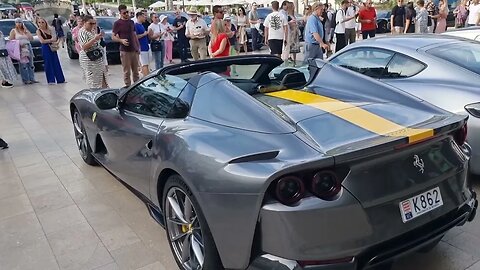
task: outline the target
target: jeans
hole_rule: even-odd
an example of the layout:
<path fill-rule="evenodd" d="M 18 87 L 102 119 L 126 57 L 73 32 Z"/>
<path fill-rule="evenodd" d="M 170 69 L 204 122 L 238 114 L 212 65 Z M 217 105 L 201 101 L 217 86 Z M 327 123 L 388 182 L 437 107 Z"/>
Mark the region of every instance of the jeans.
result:
<path fill-rule="evenodd" d="M 308 64 L 308 59 L 312 58 L 313 59 L 323 59 L 323 50 L 320 46 L 319 44 L 313 44 L 305 43 L 305 49 L 304 64 Z"/>
<path fill-rule="evenodd" d="M 30 44 L 28 44 L 28 45 L 30 52 L 29 62 L 27 63 L 19 63 L 19 69 L 22 80 L 24 83 L 31 82 L 35 81 L 34 72 L 34 64 L 33 60 L 34 56 L 32 48 Z"/>
<path fill-rule="evenodd" d="M 187 54 L 188 50 L 189 43 L 187 39 L 180 38 L 178 39 L 177 40 L 177 44 L 179 47 L 179 52 L 181 61 L 184 62 L 187 60 L 188 56 Z"/>
<path fill-rule="evenodd" d="M 165 53 L 165 49 L 164 42 L 162 41 L 160 41 L 162 50 L 156 51 L 152 51 L 152 56 L 154 60 L 155 64 L 155 69 L 157 70 L 161 68 L 163 68 L 164 64 Z"/>
<path fill-rule="evenodd" d="M 251 30 L 252 46 L 252 51 L 255 51 L 257 49 L 258 45 L 258 41 L 259 35 L 258 30 L 254 27 L 252 27 Z"/>

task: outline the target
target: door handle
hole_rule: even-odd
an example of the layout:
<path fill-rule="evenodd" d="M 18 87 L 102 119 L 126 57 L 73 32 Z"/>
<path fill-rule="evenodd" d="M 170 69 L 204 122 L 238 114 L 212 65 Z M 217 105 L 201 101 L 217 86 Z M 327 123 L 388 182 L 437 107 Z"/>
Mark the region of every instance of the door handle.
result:
<path fill-rule="evenodd" d="M 153 143 L 151 139 L 145 146 L 148 150 L 151 150 L 153 146 Z"/>

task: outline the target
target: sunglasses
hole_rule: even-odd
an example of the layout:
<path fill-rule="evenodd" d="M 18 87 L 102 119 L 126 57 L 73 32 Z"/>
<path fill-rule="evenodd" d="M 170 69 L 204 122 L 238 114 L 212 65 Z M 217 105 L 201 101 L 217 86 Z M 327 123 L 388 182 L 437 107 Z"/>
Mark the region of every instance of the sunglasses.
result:
<path fill-rule="evenodd" d="M 96 25 L 98 23 L 96 22 L 87 22 L 91 25 Z"/>
<path fill-rule="evenodd" d="M 128 14 L 128 11 L 123 11 L 125 12 L 121 12 L 122 15 Z"/>

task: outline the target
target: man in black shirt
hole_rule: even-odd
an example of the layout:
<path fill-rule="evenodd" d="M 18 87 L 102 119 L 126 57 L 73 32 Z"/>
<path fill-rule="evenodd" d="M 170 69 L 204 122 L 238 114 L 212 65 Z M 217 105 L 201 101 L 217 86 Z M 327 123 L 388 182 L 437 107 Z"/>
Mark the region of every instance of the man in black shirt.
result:
<path fill-rule="evenodd" d="M 177 43 L 179 47 L 181 62 L 186 62 L 187 60 L 187 52 L 188 40 L 185 34 L 185 26 L 187 21 L 188 21 L 185 17 L 181 16 L 180 10 L 177 9 L 175 12 L 176 17 L 173 23 L 173 26 L 177 33 Z"/>
<path fill-rule="evenodd" d="M 391 32 L 393 35 L 398 34 L 402 34 L 404 31 L 405 15 L 405 9 L 403 5 L 403 0 L 397 0 L 397 6 L 395 6 L 392 10 L 390 24 L 391 22 Z"/>

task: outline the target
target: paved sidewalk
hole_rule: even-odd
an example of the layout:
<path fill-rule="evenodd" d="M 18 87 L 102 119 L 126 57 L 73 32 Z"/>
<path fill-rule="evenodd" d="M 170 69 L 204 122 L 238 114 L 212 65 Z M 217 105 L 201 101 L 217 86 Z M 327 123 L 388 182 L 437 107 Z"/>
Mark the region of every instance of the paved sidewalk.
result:
<path fill-rule="evenodd" d="M 170 252 L 163 229 L 152 220 L 142 202 L 101 167 L 91 167 L 83 163 L 76 148 L 69 112 L 69 98 L 84 86 L 77 61 L 66 59 L 61 51 L 67 84 L 50 86 L 46 85 L 43 72 L 35 74 L 43 83 L 30 86 L 18 86 L 11 89 L 0 89 L 0 136 L 10 144 L 10 149 L 0 152 L 0 269 L 13 270 L 82 269 L 86 270 L 137 269 L 177 269 Z M 480 217 L 475 222 L 451 231 L 434 251 L 427 254 L 415 254 L 397 262 L 393 269 L 480 270 Z M 114 88 L 122 85 L 120 66 L 111 66 L 109 81 Z"/>

